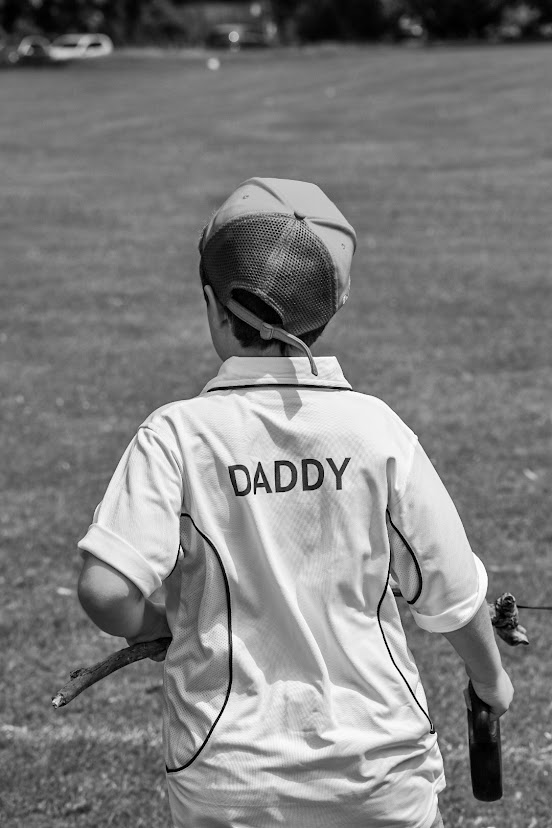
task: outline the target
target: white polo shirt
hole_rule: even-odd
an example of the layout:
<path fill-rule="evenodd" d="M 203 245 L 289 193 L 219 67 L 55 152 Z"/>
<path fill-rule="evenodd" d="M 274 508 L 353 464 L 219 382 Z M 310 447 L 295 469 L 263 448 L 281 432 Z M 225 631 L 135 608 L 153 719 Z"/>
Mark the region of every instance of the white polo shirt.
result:
<path fill-rule="evenodd" d="M 436 813 L 436 794 L 445 786 L 442 761 L 417 668 L 406 643 L 389 579 L 396 579 L 418 625 L 427 631 L 448 632 L 467 624 L 485 599 L 487 580 L 484 567 L 471 550 L 454 505 L 412 431 L 379 399 L 352 391 L 334 357 L 317 358 L 318 376 L 312 376 L 307 358 L 232 358 L 226 361 L 198 397 L 164 406 L 146 420 L 123 456 L 85 537 L 78 545 L 122 572 L 148 597 L 164 583 L 168 620 L 174 637 L 165 662 L 164 743 L 171 808 L 177 828 L 276 828 L 429 828 Z"/>

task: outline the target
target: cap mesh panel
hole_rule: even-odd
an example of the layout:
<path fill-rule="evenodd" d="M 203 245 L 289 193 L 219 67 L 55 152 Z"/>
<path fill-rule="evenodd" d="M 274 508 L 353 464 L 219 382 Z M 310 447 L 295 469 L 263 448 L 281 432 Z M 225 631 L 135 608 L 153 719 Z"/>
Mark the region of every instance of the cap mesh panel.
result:
<path fill-rule="evenodd" d="M 221 228 L 206 244 L 202 256 L 203 275 L 223 305 L 232 297 L 232 291 L 237 288 L 246 289 L 266 301 L 282 317 L 284 329 L 296 335 L 319 328 L 327 323 L 337 310 L 335 268 L 329 253 L 321 240 L 304 222 L 288 214 L 255 214 L 238 218 Z"/>

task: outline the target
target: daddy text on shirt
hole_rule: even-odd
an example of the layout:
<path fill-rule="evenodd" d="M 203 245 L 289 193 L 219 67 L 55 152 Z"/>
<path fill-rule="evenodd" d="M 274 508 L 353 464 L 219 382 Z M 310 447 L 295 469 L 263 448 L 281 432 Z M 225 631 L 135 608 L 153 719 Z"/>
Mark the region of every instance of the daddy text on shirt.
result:
<path fill-rule="evenodd" d="M 351 458 L 346 456 L 339 466 L 332 458 L 325 458 L 326 467 L 323 462 L 313 458 L 307 458 L 295 463 L 289 460 L 276 460 L 271 464 L 258 462 L 255 469 L 251 470 L 244 464 L 229 465 L 228 470 L 233 489 L 236 496 L 256 495 L 259 490 L 269 494 L 287 492 L 298 486 L 304 491 L 312 491 L 321 487 L 325 480 L 337 490 L 342 490 L 343 482 L 343 476 Z"/>

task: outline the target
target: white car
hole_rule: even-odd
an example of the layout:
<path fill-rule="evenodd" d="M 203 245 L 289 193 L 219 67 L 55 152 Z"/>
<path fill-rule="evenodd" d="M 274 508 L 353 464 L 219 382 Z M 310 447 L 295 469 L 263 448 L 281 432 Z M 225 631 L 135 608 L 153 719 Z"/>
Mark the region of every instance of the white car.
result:
<path fill-rule="evenodd" d="M 113 52 L 113 43 L 107 35 L 99 34 L 66 34 L 60 36 L 53 41 L 50 46 L 49 53 L 51 58 L 56 61 L 64 61 L 78 59 L 87 59 L 107 56 Z"/>

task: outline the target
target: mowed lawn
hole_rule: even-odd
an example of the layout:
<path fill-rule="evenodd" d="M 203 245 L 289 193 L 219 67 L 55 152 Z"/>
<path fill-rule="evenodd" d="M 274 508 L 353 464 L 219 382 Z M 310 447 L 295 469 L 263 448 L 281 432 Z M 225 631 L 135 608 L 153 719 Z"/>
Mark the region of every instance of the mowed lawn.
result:
<path fill-rule="evenodd" d="M 552 605 L 552 529 L 550 519 L 552 236 L 552 48 L 325 49 L 223 56 L 220 71 L 207 71 L 204 56 L 149 58 L 126 57 L 60 69 L 0 73 L 1 225 L 1 592 L 2 687 L 0 737 L 0 825 L 12 828 L 55 828 L 113 826 L 163 828 L 169 824 L 160 741 L 161 666 L 150 662 L 131 666 L 95 686 L 64 709 L 54 712 L 49 701 L 75 667 L 101 659 L 125 642 L 98 633 L 79 607 L 75 591 L 79 560 L 75 550 L 123 450 L 145 416 L 164 402 L 195 395 L 219 366 L 209 343 L 197 273 L 197 241 L 201 225 L 230 189 L 251 175 L 314 179 L 335 199 L 359 232 L 351 299 L 328 329 L 316 352 L 336 353 L 355 389 L 382 397 L 413 427 L 455 499 L 473 546 L 489 568 L 489 600 L 508 590 L 522 603 Z M 551 613 L 522 610 L 531 645 L 515 649 L 499 644 L 517 690 L 514 708 L 502 722 L 506 796 L 496 804 L 477 803 L 470 793 L 462 665 L 444 639 L 419 632 L 404 609 L 405 625 L 423 676 L 449 780 L 440 802 L 447 827 L 549 828 L 552 784 Z"/>

